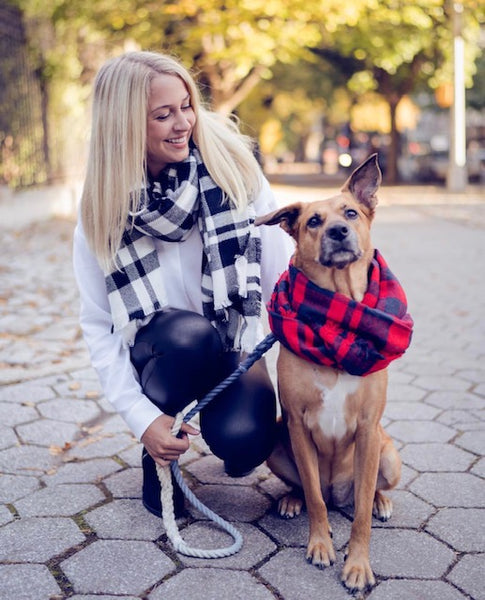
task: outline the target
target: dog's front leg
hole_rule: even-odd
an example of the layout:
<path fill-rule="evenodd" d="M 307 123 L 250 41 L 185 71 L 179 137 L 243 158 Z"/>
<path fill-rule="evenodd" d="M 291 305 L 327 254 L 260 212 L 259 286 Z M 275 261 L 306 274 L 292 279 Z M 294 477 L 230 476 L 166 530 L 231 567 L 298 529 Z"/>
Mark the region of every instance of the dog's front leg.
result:
<path fill-rule="evenodd" d="M 369 554 L 369 549 L 373 503 L 375 494 L 378 471 L 381 441 L 378 427 L 373 423 L 357 428 L 356 443 L 354 459 L 355 495 L 355 506 L 354 517 L 345 565 L 342 571 L 342 581 L 347 588 L 352 591 L 364 589 L 375 585 L 375 579 L 370 565 Z"/>
<path fill-rule="evenodd" d="M 309 519 L 310 530 L 306 559 L 312 564 L 320 568 L 329 566 L 335 562 L 335 553 L 331 537 L 331 533 L 326 506 L 322 496 L 319 471 L 317 450 L 311 438 L 310 433 L 299 418 L 295 420 L 289 419 L 288 424 L 292 448 L 303 488 Z"/>

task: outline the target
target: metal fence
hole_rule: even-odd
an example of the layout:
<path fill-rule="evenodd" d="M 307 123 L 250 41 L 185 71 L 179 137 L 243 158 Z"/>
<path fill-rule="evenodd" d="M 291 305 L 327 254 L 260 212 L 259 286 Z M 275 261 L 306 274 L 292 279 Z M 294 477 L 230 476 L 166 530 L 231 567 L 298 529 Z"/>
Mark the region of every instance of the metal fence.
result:
<path fill-rule="evenodd" d="M 40 73 L 36 72 L 29 49 L 21 12 L 18 8 L 2 2 L 0 8 L 0 184 L 15 187 L 24 187 L 46 182 L 48 178 L 48 159 L 47 142 L 44 130 Z"/>

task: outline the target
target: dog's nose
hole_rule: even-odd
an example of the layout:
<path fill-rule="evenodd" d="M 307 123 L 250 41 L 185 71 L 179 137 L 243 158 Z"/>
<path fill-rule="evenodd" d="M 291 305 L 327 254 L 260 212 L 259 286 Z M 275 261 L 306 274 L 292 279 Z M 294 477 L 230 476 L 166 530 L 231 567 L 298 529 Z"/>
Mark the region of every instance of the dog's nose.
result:
<path fill-rule="evenodd" d="M 342 241 L 347 237 L 349 233 L 349 229 L 347 225 L 343 223 L 333 224 L 327 231 L 327 234 L 330 239 L 337 241 Z"/>

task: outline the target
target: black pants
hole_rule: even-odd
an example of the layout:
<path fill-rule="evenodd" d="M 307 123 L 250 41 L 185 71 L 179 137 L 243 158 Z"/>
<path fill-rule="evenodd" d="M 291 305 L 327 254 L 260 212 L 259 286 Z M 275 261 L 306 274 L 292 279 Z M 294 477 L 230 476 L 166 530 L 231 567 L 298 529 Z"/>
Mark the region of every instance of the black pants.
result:
<path fill-rule="evenodd" d="M 219 335 L 206 318 L 196 313 L 183 310 L 173 310 L 156 314 L 149 323 L 138 332 L 131 353 L 131 360 L 137 371 L 145 395 L 165 413 L 173 416 L 195 399 L 200 399 L 217 384 L 233 372 L 240 360 L 240 354 L 223 352 Z M 276 401 L 274 391 L 263 360 L 260 360 L 215 398 L 200 413 L 201 434 L 213 453 L 224 461 L 227 474 L 236 476 L 244 474 L 263 462 L 273 450 L 276 434 Z"/>

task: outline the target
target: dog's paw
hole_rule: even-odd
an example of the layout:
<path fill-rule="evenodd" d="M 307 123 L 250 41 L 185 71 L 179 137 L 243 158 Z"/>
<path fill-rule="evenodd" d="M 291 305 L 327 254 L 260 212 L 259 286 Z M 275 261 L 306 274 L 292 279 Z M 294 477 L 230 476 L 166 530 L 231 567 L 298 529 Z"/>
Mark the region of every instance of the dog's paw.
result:
<path fill-rule="evenodd" d="M 369 589 L 375 585 L 375 579 L 369 561 L 365 559 L 361 560 L 353 560 L 348 554 L 342 571 L 341 578 L 342 583 L 349 592 L 354 594 Z"/>
<path fill-rule="evenodd" d="M 281 498 L 278 504 L 278 514 L 282 517 L 286 519 L 290 519 L 295 517 L 301 514 L 304 503 L 302 498 L 291 494 L 288 494 Z"/>
<path fill-rule="evenodd" d="M 331 566 L 335 563 L 336 557 L 332 541 L 329 536 L 328 539 L 324 539 L 317 541 L 310 541 L 308 545 L 306 558 L 309 563 L 321 569 Z"/>
<path fill-rule="evenodd" d="M 383 494 L 379 491 L 376 491 L 374 499 L 373 510 L 373 516 L 382 521 L 387 521 L 391 517 L 393 509 L 393 504 L 392 500 Z"/>

